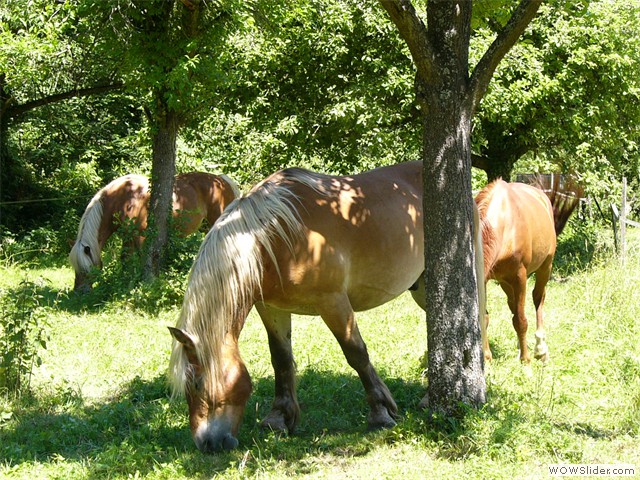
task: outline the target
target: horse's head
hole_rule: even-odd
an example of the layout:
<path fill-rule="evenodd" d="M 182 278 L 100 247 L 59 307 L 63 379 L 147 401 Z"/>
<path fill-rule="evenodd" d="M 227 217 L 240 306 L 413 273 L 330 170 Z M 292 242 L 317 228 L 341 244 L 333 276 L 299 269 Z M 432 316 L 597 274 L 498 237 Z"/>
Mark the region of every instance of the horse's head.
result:
<path fill-rule="evenodd" d="M 181 329 L 169 327 L 171 333 L 182 349 L 183 364 L 174 366 L 182 370 L 178 375 L 188 403 L 191 430 L 194 441 L 199 450 L 206 454 L 224 450 L 232 450 L 238 446 L 237 434 L 252 387 L 248 372 L 238 353 L 237 345 L 234 341 L 224 344 L 218 375 L 211 374 L 203 365 L 197 353 L 198 339 Z M 220 380 L 215 380 L 216 375 Z"/>
<path fill-rule="evenodd" d="M 91 269 L 98 267 L 102 267 L 101 263 L 100 253 L 95 251 L 96 249 L 78 240 L 72 247 L 69 257 L 70 262 L 75 272 L 74 291 L 85 293 L 92 289 Z"/>

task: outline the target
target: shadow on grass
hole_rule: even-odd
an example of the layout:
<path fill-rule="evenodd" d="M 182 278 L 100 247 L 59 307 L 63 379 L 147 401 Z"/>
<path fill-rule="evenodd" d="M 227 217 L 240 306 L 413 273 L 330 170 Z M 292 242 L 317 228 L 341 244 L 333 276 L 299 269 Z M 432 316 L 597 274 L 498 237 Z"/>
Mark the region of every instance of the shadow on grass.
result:
<path fill-rule="evenodd" d="M 80 475 L 90 478 L 138 474 L 143 476 L 160 468 L 173 469 L 177 474 L 200 477 L 228 471 L 242 464 L 246 474 L 272 463 L 285 462 L 298 473 L 303 473 L 309 455 L 332 454 L 340 457 L 365 455 L 381 442 L 394 442 L 393 433 L 367 432 L 366 423 L 368 411 L 362 386 L 356 375 L 342 375 L 324 371 L 306 370 L 299 378 L 298 390 L 302 411 L 301 421 L 294 435 L 280 436 L 260 429 L 259 422 L 269 410 L 273 393 L 273 377 L 258 379 L 246 410 L 239 436 L 240 446 L 237 451 L 212 455 L 202 455 L 194 446 L 188 425 L 186 401 L 169 401 L 165 378 L 160 376 L 150 381 L 135 379 L 112 398 L 100 404 L 88 405 L 72 392 L 53 392 L 49 396 L 24 399 L 15 405 L 14 418 L 0 426 L 0 464 L 11 467 L 31 462 L 55 464 L 62 460 L 83 466 L 85 472 Z M 422 436 L 428 429 L 424 422 L 416 421 L 418 403 L 424 393 L 423 385 L 387 377 L 386 382 L 397 402 L 401 416 L 398 427 L 404 435 Z"/>
<path fill-rule="evenodd" d="M 395 378 L 384 378 L 398 405 L 401 417 L 395 429 L 367 433 L 367 407 L 363 388 L 357 376 L 307 369 L 299 376 L 298 393 L 303 413 L 295 435 L 283 436 L 262 430 L 258 424 L 270 409 L 274 388 L 272 377 L 256 379 L 239 434 L 240 447 L 236 451 L 211 455 L 200 454 L 193 443 L 188 425 L 186 401 L 170 402 L 164 375 L 149 381 L 135 379 L 103 403 L 88 405 L 73 391 L 59 391 L 36 398 L 24 399 L 15 405 L 14 418 L 0 426 L 0 465 L 11 467 L 34 463 L 55 465 L 62 461 L 79 465 L 78 476 L 96 478 L 150 474 L 160 469 L 178 476 L 208 477 L 225 473 L 246 476 L 283 469 L 292 474 L 313 473 L 317 467 L 314 459 L 342 459 L 367 455 L 382 445 L 416 441 L 435 456 L 454 461 L 463 460 L 470 455 L 484 455 L 487 447 L 499 449 L 501 445 L 508 446 L 514 433 L 532 420 L 517 407 L 518 401 L 496 386 L 492 386 L 489 395 L 495 400 L 480 410 L 471 410 L 461 419 L 428 419 L 426 414 L 418 410 L 418 403 L 426 391 L 420 382 L 409 382 Z M 554 423 L 553 428 L 598 439 L 612 434 L 586 424 L 576 425 Z M 478 443 L 476 437 L 481 422 L 492 426 L 488 440 Z"/>

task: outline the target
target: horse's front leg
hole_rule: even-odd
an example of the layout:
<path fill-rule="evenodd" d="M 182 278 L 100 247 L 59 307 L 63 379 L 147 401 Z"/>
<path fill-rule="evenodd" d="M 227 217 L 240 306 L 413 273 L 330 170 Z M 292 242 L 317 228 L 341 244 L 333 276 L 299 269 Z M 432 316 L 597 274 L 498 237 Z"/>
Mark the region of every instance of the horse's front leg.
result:
<path fill-rule="evenodd" d="M 269 413 L 261 423 L 262 427 L 284 432 L 293 432 L 299 419 L 300 411 L 296 393 L 296 369 L 291 346 L 291 314 L 277 310 L 261 304 L 256 304 L 256 308 L 267 331 L 272 364 L 274 369 L 275 379 L 275 395 L 272 407 Z"/>
<path fill-rule="evenodd" d="M 336 294 L 327 297 L 322 305 L 320 313 L 323 319 L 338 341 L 349 364 L 358 374 L 365 389 L 370 409 L 368 423 L 370 429 L 389 428 L 396 425 L 397 407 L 387 387 L 380 378 L 370 362 L 366 346 L 361 336 L 354 317 L 354 313 L 348 298 L 345 294 Z"/>

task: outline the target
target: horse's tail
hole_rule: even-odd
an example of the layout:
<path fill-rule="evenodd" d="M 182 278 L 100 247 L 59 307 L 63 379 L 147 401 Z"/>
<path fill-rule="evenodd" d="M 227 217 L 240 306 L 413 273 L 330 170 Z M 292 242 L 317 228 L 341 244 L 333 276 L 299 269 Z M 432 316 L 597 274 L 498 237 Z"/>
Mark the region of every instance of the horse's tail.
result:
<path fill-rule="evenodd" d="M 225 181 L 231 188 L 234 194 L 235 198 L 239 198 L 242 196 L 242 192 L 239 187 L 237 183 L 235 181 L 225 174 L 220 174 L 219 177 Z"/>
<path fill-rule="evenodd" d="M 478 303 L 478 319 L 480 327 L 483 349 L 487 342 L 487 326 L 485 320 L 485 316 L 487 309 L 486 285 L 485 276 L 485 262 L 483 250 L 483 239 L 482 224 L 477 206 L 474 201 L 474 243 L 476 276 Z"/>
<path fill-rule="evenodd" d="M 480 240 L 483 254 L 483 260 L 484 280 L 486 281 L 495 263 L 498 252 L 498 241 L 497 236 L 493 228 L 486 218 L 487 210 L 497 184 L 502 180 L 498 179 L 487 186 L 479 192 L 475 199 L 479 221 L 481 235 L 479 239 Z"/>
<path fill-rule="evenodd" d="M 546 192 L 549 198 L 552 206 L 556 237 L 560 235 L 565 227 L 571 215 L 578 206 L 584 193 L 583 188 L 570 178 L 568 181 L 563 182 L 560 175 L 554 175 L 552 182 L 551 189 Z"/>

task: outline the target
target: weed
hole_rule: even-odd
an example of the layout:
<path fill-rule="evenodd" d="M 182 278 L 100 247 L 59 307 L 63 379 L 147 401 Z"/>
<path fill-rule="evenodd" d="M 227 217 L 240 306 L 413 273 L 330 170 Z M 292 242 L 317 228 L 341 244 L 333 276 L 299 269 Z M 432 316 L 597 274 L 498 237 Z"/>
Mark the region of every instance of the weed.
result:
<path fill-rule="evenodd" d="M 29 389 L 34 368 L 41 365 L 40 349 L 46 349 L 48 336 L 45 330 L 46 324 L 45 318 L 40 307 L 42 296 L 38 293 L 39 285 L 24 279 L 12 296 L 3 291 L 1 308 L 0 329 L 0 387 L 10 394 L 18 396 Z"/>

